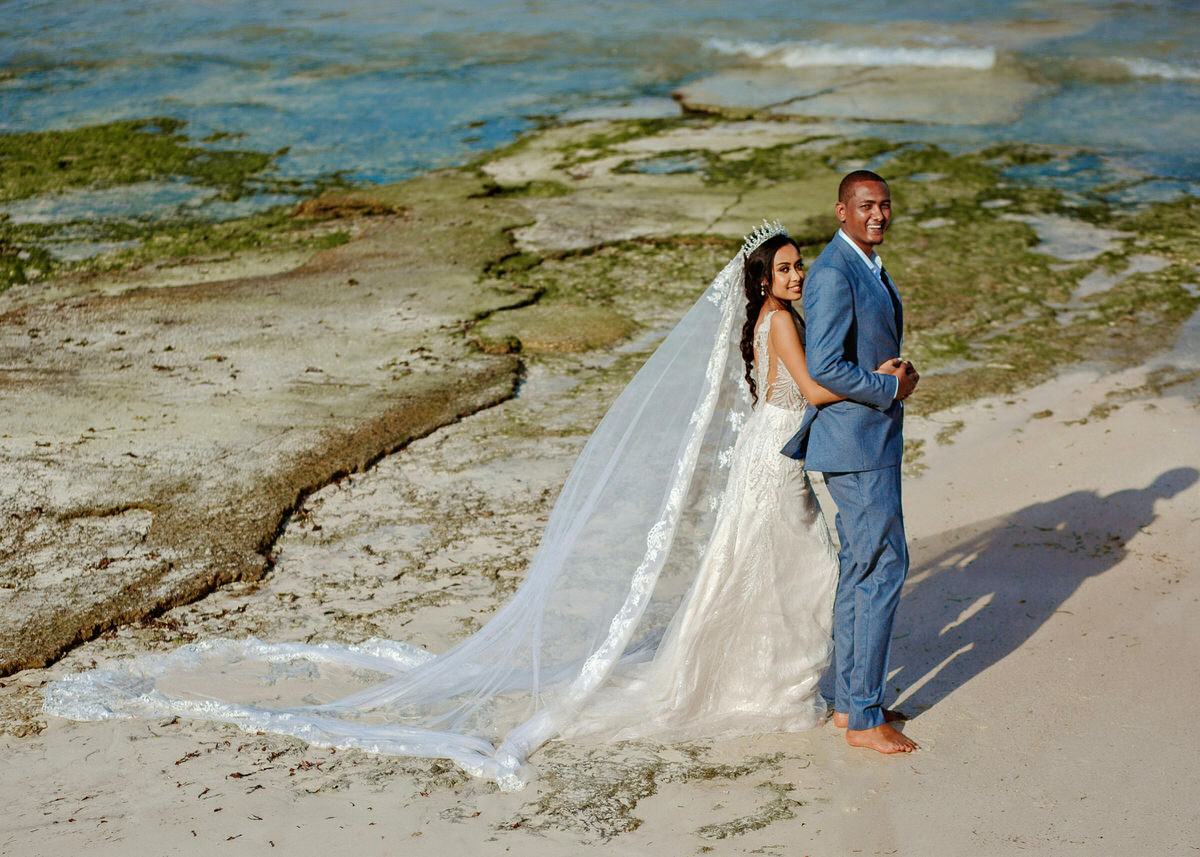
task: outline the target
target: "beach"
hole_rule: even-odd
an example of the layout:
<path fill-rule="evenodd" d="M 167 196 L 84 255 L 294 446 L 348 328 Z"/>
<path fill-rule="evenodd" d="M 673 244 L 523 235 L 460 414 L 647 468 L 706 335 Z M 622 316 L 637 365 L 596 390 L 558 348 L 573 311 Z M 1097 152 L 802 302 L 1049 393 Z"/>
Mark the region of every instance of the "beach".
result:
<path fill-rule="evenodd" d="M 1185 735 L 1158 726 L 1193 709 L 1196 691 L 1174 669 L 1200 652 L 1192 617 L 1199 594 L 1191 568 L 1200 498 L 1195 467 L 1186 467 L 1199 429 L 1194 390 L 1147 395 L 1143 369 L 1071 373 L 1023 393 L 1016 401 L 986 400 L 944 416 L 966 423 L 953 444 L 932 447 L 924 474 L 905 483 L 914 568 L 899 617 L 893 662 L 901 707 L 916 715 L 906 729 L 924 748 L 911 757 L 885 759 L 847 747 L 836 729 L 671 747 L 642 742 L 601 749 L 551 742 L 532 758 L 537 774 L 525 791 L 508 795 L 437 762 L 318 750 L 300 742 L 196 721 L 76 723 L 50 718 L 40 734 L 6 738 L 4 851 L 15 854 L 119 853 L 134 848 L 172 855 L 230 848 L 257 854 L 273 846 L 318 855 L 349 841 L 366 853 L 434 853 L 453 846 L 477 853 L 563 854 L 617 847 L 629 853 L 892 853 L 1073 854 L 1186 853 L 1194 844 L 1188 797 L 1198 778 Z M 6 702 L 33 708 L 42 681 L 116 652 L 144 650 L 166 635 L 236 627 L 265 623 L 294 592 L 320 591 L 322 604 L 341 608 L 378 592 L 366 580 L 328 584 L 280 575 L 262 590 L 231 589 L 75 652 L 52 671 L 26 671 L 4 680 Z M 376 474 L 382 482 L 419 479 L 462 449 L 453 433 L 417 442 Z M 524 520 L 527 546 L 537 517 L 512 507 L 510 474 L 479 466 L 458 477 L 498 515 Z M 495 598 L 489 591 L 463 597 L 457 610 L 426 606 L 413 636 L 436 643 L 463 633 L 456 620 Z M 333 495 L 311 513 L 309 524 L 347 533 Z M 1116 391 L 1132 394 L 1104 419 L 1088 417 Z M 443 561 L 469 562 L 478 546 L 453 544 Z M 385 518 L 389 507 L 359 499 L 359 517 Z M 286 571 L 295 545 L 284 545 L 279 572 Z M 334 494 L 369 490 L 364 481 Z"/>
<path fill-rule="evenodd" d="M 716 122 L 618 140 L 614 156 L 592 160 L 576 192 L 599 253 L 578 255 L 579 233 L 566 227 L 540 232 L 539 223 L 569 224 L 561 194 L 527 198 L 513 239 L 525 247 L 570 251 L 538 266 L 559 285 L 542 293 L 553 314 L 511 296 L 469 330 L 481 362 L 456 364 L 470 378 L 488 377 L 513 354 L 487 354 L 514 335 L 527 343 L 521 393 L 426 429 L 385 459 L 316 459 L 334 472 L 330 486 L 305 493 L 271 551 L 269 574 L 255 568 L 210 594 L 141 620 L 121 622 L 41 669 L 24 669 L 4 679 L 9 814 L 5 850 L 48 854 L 156 843 L 167 853 L 189 853 L 199 839 L 319 853 L 347 834 L 438 849 L 458 841 L 483 854 L 513 848 L 558 854 L 615 841 L 636 853 L 707 848 L 736 853 L 803 840 L 811 853 L 965 850 L 1000 853 L 1027 846 L 1059 853 L 1122 853 L 1149 840 L 1164 854 L 1187 848 L 1184 797 L 1196 774 L 1176 738 L 1158 735 L 1131 704 L 1143 687 L 1172 715 L 1189 709 L 1194 693 L 1167 673 L 1198 644 L 1189 622 L 1196 589 L 1188 570 L 1200 497 L 1192 452 L 1198 419 L 1194 352 L 1166 350 L 1124 369 L 1107 360 L 1053 371 L 1045 382 L 909 416 L 906 500 L 914 565 L 899 618 L 892 674 L 901 704 L 915 715 L 907 729 L 925 748 L 910 759 L 879 759 L 849 749 L 834 730 L 674 746 L 635 741 L 611 751 L 552 742 L 533 756 L 534 778 L 525 791 L 506 795 L 444 763 L 321 750 L 294 740 L 192 721 L 74 723 L 40 714 L 40 689 L 49 679 L 110 659 L 221 636 L 357 641 L 379 635 L 442 650 L 471 632 L 514 589 L 570 462 L 612 396 L 693 293 L 668 280 L 656 299 L 638 290 L 570 291 L 584 265 L 598 266 L 620 285 L 673 258 L 669 244 L 649 239 L 661 226 L 643 199 L 671 180 L 693 196 L 692 213 L 721 212 L 727 190 L 686 175 L 647 179 L 614 169 L 631 155 L 709 141 L 716 151 L 747 131 L 774 145 L 796 127 Z M 355 290 L 413 288 L 369 280 L 372 270 L 390 271 L 387 223 L 274 283 L 303 290 L 309 305 L 330 282 L 379 317 Z M 505 182 L 541 180 L 571 166 L 564 145 L 601 127 L 556 131 L 497 160 L 488 174 Z M 422 200 L 472 190 L 450 176 L 386 194 L 419 222 Z M 692 241 L 673 252 L 709 271 L 728 253 L 739 218 L 726 215 L 699 260 Z M 82 297 L 70 324 L 108 320 L 130 297 Z M 187 366 L 212 344 L 210 335 L 174 337 L 173 359 Z M 241 535 L 218 516 L 218 526 L 201 529 L 218 557 Z M 659 333 L 628 339 L 615 318 L 652 319 L 657 307 Z M 178 444 L 179 431 L 168 424 L 133 448 Z M 362 361 L 331 357 L 323 371 L 350 379 Z M 79 541 L 124 563 L 118 532 L 111 543 Z M 216 455 L 191 459 L 202 476 L 227 465 Z M 79 460 L 64 448 L 54 461 L 84 471 L 96 458 Z M 279 460 L 258 455 L 251 465 L 272 473 Z M 471 301 L 496 300 L 497 290 L 471 290 Z M 1094 346 L 1111 353 L 1109 323 Z M 786 182 L 742 197 L 785 192 Z M 947 378 L 940 397 L 961 399 Z M 273 501 L 286 510 L 294 484 Z M 293 402 L 296 383 L 277 382 Z M 240 342 L 237 324 L 221 332 Z M 353 326 L 343 303 L 339 324 Z"/>
<path fill-rule="evenodd" d="M 628 853 L 909 854 L 1188 854 L 1198 846 L 1189 799 L 1200 778 L 1180 722 L 1199 701 L 1185 666 L 1200 654 L 1193 559 L 1200 547 L 1200 284 L 1193 162 L 1171 150 L 1039 139 L 1038 105 L 1072 90 L 1028 58 L 1031 44 L 1101 27 L 1080 14 L 1037 26 L 1016 21 L 988 36 L 958 27 L 953 82 L 914 46 L 867 70 L 806 46 L 728 40 L 712 47 L 732 65 L 656 94 L 502 132 L 468 163 L 407 165 L 375 180 L 331 181 L 252 140 L 232 139 L 216 170 L 193 130 L 161 122 L 96 126 L 73 140 L 111 139 L 192 178 L 168 194 L 136 165 L 108 175 L 76 159 L 61 168 L 69 187 L 5 201 L 15 277 L 0 294 L 0 508 L 10 524 L 0 543 L 0 738 L 7 758 L 0 854 L 326 852 L 350 842 L 362 852 L 572 854 L 613 847 Z M 83 669 L 219 638 L 358 643 L 376 636 L 443 652 L 478 629 L 517 589 L 571 464 L 609 404 L 764 214 L 783 218 L 811 260 L 837 227 L 829 212 L 841 172 L 874 168 L 891 180 L 897 219 L 881 252 L 906 301 L 906 351 L 924 375 L 906 415 L 905 504 L 912 565 L 897 621 L 888 688 L 921 752 L 893 759 L 850 748 L 831 724 L 807 733 L 668 745 L 644 740 L 597 748 L 553 739 L 533 755 L 526 789 L 507 793 L 442 761 L 319 748 L 292 738 L 184 718 L 74 722 L 41 711 L 45 685 Z M 132 226 L 93 214 L 97 232 L 54 220 L 65 208 L 116 205 L 104 184 L 176 213 L 196 188 L 233 206 L 210 224 Z M 52 131 L 29 131 L 14 151 L 45 151 Z M 1146 85 L 1194 87 L 1174 59 L 1177 78 Z"/>

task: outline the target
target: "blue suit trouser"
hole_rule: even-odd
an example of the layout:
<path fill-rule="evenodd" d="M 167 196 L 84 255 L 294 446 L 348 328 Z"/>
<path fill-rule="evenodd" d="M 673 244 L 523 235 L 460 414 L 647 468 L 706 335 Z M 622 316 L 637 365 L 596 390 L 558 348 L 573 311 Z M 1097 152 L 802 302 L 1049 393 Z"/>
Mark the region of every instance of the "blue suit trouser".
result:
<path fill-rule="evenodd" d="M 850 730 L 869 729 L 884 723 L 883 703 L 893 622 L 909 563 L 901 503 L 900 468 L 896 466 L 876 470 L 825 474 L 826 485 L 837 506 L 836 525 L 841 545 L 839 553 L 840 569 L 834 611 L 834 633 L 835 709 L 848 714 Z"/>

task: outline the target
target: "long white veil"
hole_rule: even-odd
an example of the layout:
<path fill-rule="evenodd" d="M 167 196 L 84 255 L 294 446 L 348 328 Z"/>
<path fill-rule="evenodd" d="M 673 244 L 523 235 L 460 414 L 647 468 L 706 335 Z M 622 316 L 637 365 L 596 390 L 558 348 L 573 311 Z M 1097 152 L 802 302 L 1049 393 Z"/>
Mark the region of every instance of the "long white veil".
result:
<path fill-rule="evenodd" d="M 439 656 L 405 643 L 373 639 L 358 645 L 266 643 L 254 639 L 208 641 L 67 677 L 47 686 L 45 712 L 80 720 L 173 715 L 230 722 L 245 728 L 293 735 L 320 746 L 353 747 L 377 753 L 450 759 L 472 774 L 496 780 L 504 790 L 524 787 L 526 757 L 565 727 L 621 660 L 648 659 L 685 593 L 704 550 L 726 478 L 735 438 L 751 408 L 739 352 L 743 295 L 743 253 L 736 254 L 616 400 L 580 454 L 563 487 L 522 586 L 480 631 Z M 305 687 L 363 688 L 324 703 L 309 697 L 289 698 L 285 689 L 293 680 Z"/>

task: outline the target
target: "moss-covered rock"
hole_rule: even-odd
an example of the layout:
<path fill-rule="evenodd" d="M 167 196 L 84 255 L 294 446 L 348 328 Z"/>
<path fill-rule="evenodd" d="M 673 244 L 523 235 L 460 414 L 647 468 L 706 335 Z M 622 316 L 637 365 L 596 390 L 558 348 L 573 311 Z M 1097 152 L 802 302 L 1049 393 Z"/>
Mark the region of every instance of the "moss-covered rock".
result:
<path fill-rule="evenodd" d="M 279 153 L 195 146 L 181 130 L 187 123 L 169 116 L 119 121 L 64 130 L 0 134 L 0 203 L 73 188 L 118 186 L 157 179 L 170 180 L 184 179 L 215 188 L 231 199 L 252 192 L 252 183 L 267 181 L 266 175 Z"/>
<path fill-rule="evenodd" d="M 189 183 L 210 200 L 233 201 L 262 194 L 310 197 L 342 182 L 336 175 L 307 182 L 276 177 L 271 172 L 281 153 L 199 146 L 182 133 L 185 123 L 170 116 L 119 121 L 71 129 L 0 134 L 0 205 L 42 196 L 52 212 L 56 199 L 67 200 L 71 192 L 142 186 L 146 182 Z M 129 213 L 95 215 L 72 219 L 37 217 L 18 220 L 0 212 L 0 290 L 72 271 L 111 271 L 170 258 L 181 259 L 267 247 L 276 249 L 299 245 L 313 250 L 336 245 L 350 237 L 335 230 L 309 228 L 313 222 L 337 217 L 363 217 L 387 212 L 355 206 L 335 210 L 313 201 L 296 211 L 286 204 L 217 224 L 202 204 L 189 211 L 156 218 Z M 64 243 L 93 246 L 92 254 L 70 260 L 57 255 L 56 246 Z M 217 142 L 229 137 L 209 134 L 204 142 Z"/>
<path fill-rule="evenodd" d="M 608 347 L 630 336 L 639 327 L 634 320 L 615 311 L 599 306 L 556 306 L 551 303 L 538 304 L 494 315 L 475 327 L 475 335 L 486 352 L 503 353 L 512 349 L 512 340 L 519 342 L 521 350 L 543 352 L 584 351 Z"/>

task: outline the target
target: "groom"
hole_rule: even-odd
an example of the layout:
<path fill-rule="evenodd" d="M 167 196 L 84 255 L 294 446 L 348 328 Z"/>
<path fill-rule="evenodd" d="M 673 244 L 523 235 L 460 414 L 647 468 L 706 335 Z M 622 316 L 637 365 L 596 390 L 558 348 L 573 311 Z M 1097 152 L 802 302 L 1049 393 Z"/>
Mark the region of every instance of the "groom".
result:
<path fill-rule="evenodd" d="M 901 509 L 902 400 L 911 394 L 920 378 L 911 365 L 898 359 L 902 338 L 902 308 L 899 296 L 874 248 L 883 242 L 892 212 L 888 184 L 875 173 L 859 169 L 842 179 L 835 211 L 842 228 L 811 266 L 803 289 L 807 369 L 813 380 L 846 400 L 807 410 L 799 431 L 783 449 L 783 454 L 805 461 L 807 470 L 823 472 L 828 489 L 836 504 L 840 570 L 834 610 L 834 724 L 846 727 L 847 743 L 887 753 L 912 752 L 918 746 L 890 724 L 903 716 L 882 708 L 893 619 L 909 564 Z M 890 359 L 891 373 L 876 373 L 874 369 Z"/>

